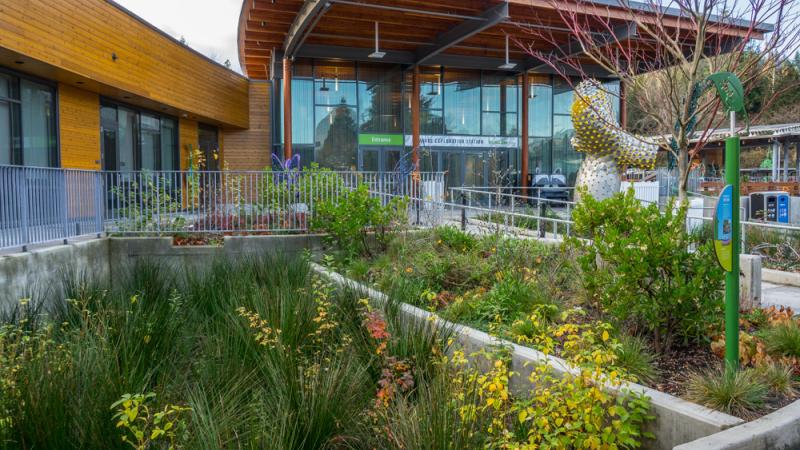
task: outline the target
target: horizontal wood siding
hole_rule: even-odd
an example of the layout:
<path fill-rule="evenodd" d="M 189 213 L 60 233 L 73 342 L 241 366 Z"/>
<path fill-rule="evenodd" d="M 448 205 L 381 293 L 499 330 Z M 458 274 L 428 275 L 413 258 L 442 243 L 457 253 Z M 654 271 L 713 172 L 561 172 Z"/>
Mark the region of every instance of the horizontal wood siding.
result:
<path fill-rule="evenodd" d="M 78 80 L 87 80 L 85 87 L 109 95 L 103 89 L 115 89 L 146 100 L 150 100 L 225 126 L 246 128 L 248 124 L 248 80 L 208 60 L 143 23 L 138 19 L 105 0 L 3 0 L 0 4 L 0 47 L 35 60 L 18 68 L 33 71 L 43 64 L 53 77 L 63 82 L 73 84 Z"/>
<path fill-rule="evenodd" d="M 250 81 L 249 100 L 250 128 L 246 130 L 223 130 L 221 140 L 224 144 L 224 159 L 230 169 L 247 170 L 260 170 L 271 164 L 272 133 L 271 103 L 271 83 L 264 81 Z"/>
<path fill-rule="evenodd" d="M 101 156 L 99 96 L 95 93 L 61 83 L 58 87 L 59 123 L 61 167 L 83 169 L 100 169 Z"/>

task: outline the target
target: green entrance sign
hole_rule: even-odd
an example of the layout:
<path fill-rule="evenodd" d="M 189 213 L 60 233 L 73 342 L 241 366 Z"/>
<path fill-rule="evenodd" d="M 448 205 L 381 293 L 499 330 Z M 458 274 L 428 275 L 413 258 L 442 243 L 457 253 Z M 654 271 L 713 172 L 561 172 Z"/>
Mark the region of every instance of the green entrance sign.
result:
<path fill-rule="evenodd" d="M 359 134 L 359 145 L 395 146 L 403 146 L 404 142 L 403 134 Z"/>

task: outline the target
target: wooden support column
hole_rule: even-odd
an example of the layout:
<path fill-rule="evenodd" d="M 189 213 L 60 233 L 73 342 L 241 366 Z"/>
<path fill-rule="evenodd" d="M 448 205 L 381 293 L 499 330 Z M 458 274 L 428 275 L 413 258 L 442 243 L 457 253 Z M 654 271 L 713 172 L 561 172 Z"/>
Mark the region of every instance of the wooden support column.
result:
<path fill-rule="evenodd" d="M 415 171 L 419 171 L 420 165 L 419 161 L 420 159 L 419 151 L 420 145 L 420 79 L 419 66 L 415 66 L 413 70 L 412 82 L 411 103 L 412 140 L 412 161 Z"/>
<path fill-rule="evenodd" d="M 283 95 L 284 117 L 284 125 L 283 129 L 284 137 L 284 159 L 289 159 L 293 156 L 292 145 L 292 108 L 291 85 L 291 63 L 290 59 L 285 57 L 283 60 Z"/>
<path fill-rule="evenodd" d="M 523 186 L 522 195 L 527 195 L 527 181 L 529 170 L 529 129 L 528 125 L 529 119 L 529 106 L 530 84 L 529 75 L 526 70 L 523 74 L 522 93 L 522 97 L 521 134 L 520 175 L 520 185 Z"/>

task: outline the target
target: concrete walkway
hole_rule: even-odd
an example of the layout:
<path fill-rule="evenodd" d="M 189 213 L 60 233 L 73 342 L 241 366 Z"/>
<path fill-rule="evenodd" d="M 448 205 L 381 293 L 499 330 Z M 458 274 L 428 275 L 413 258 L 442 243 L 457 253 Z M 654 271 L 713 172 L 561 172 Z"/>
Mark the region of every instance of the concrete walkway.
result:
<path fill-rule="evenodd" d="M 776 306 L 784 306 L 791 307 L 796 313 L 800 313 L 800 287 L 788 286 L 775 284 L 762 281 L 761 290 L 762 301 L 761 302 L 764 307 L 775 305 Z"/>

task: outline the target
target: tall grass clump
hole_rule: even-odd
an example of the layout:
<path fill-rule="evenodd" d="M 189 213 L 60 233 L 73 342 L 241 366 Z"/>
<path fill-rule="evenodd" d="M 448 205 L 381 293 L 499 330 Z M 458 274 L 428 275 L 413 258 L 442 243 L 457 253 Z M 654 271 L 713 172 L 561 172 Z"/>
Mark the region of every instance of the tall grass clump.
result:
<path fill-rule="evenodd" d="M 746 368 L 739 370 L 726 370 L 723 366 L 703 372 L 696 372 L 691 374 L 689 378 L 686 397 L 690 400 L 716 410 L 746 419 L 757 417 L 757 411 L 764 405 L 769 389 L 755 370 L 751 368 Z"/>
<path fill-rule="evenodd" d="M 398 379 L 405 380 L 408 389 L 382 393 L 387 403 L 406 401 L 416 404 L 417 390 L 424 378 L 436 378 L 438 360 L 446 352 L 448 335 L 427 324 L 406 320 L 394 310 L 372 309 L 357 292 L 337 291 L 312 274 L 306 260 L 278 255 L 259 255 L 237 261 L 219 260 L 203 271 L 185 271 L 146 261 L 133 262 L 117 286 L 101 286 L 82 276 L 65 277 L 63 285 L 51 291 L 49 299 L 25 300 L 3 316 L 0 328 L 0 448 L 92 448 L 115 449 L 129 448 L 122 436 L 135 436 L 135 430 L 127 425 L 118 426 L 113 416 L 131 405 L 117 401 L 126 393 L 143 400 L 151 411 L 189 411 L 171 420 L 189 431 L 179 436 L 181 448 L 369 448 L 382 439 L 375 436 L 377 394 Z M 155 424 L 141 422 L 130 426 L 154 429 Z M 45 312 L 45 302 L 54 306 Z"/>

